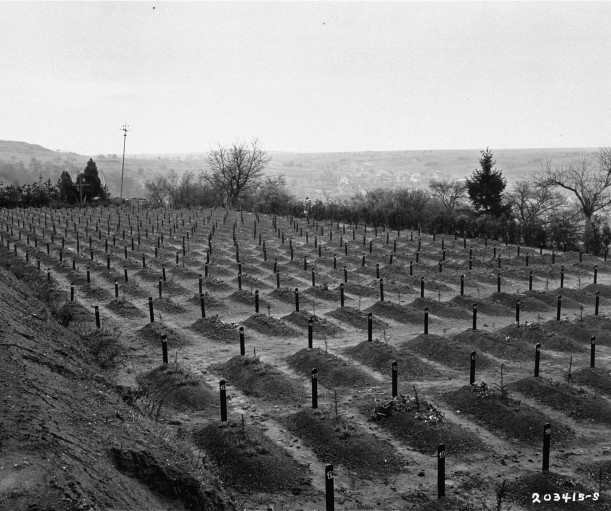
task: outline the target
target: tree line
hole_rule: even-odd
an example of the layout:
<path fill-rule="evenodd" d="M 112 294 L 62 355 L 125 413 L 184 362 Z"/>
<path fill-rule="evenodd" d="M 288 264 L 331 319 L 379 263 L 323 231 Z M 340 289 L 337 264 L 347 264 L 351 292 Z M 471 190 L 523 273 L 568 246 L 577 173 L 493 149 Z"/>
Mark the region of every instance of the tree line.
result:
<path fill-rule="evenodd" d="M 601 148 L 595 156 L 585 155 L 565 166 L 556 166 L 548 160 L 530 179 L 517 182 L 509 190 L 502 170 L 497 168 L 491 149 L 482 150 L 478 168 L 466 179 L 431 179 L 427 189 L 408 188 L 376 189 L 356 194 L 347 200 L 298 199 L 287 189 L 285 177 L 263 174 L 269 158 L 255 140 L 250 145 L 239 143 L 211 150 L 206 159 L 206 168 L 198 175 L 188 171 L 180 178 L 175 172 L 150 178 L 144 183 L 152 206 L 187 207 L 195 206 L 216 207 L 233 207 L 280 215 L 307 216 L 317 220 L 330 219 L 337 221 L 388 227 L 394 229 L 413 229 L 422 228 L 425 232 L 473 237 L 485 237 L 514 244 L 572 250 L 583 249 L 598 256 L 607 250 L 611 237 L 607 214 L 611 201 L 611 148 Z"/>
<path fill-rule="evenodd" d="M 0 183 L 0 207 L 12 208 L 17 207 L 58 207 L 79 204 L 105 203 L 110 197 L 108 191 L 102 184 L 95 161 L 91 158 L 82 172 L 77 175 L 74 182 L 69 170 L 62 170 L 57 182 L 53 183 L 50 178 L 43 182 L 40 176 L 34 183 L 21 185 Z M 7 172 L 7 168 L 14 172 L 13 165 L 24 167 L 20 161 L 19 164 L 0 165 L 0 171 Z"/>

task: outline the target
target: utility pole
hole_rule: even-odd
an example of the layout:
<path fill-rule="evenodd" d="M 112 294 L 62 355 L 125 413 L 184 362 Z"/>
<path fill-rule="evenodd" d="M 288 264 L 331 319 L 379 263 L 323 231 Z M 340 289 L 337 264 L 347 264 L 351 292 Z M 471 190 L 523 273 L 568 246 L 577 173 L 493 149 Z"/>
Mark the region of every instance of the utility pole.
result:
<path fill-rule="evenodd" d="M 122 203 L 123 184 L 124 166 L 125 158 L 125 154 L 126 138 L 128 130 L 128 125 L 124 124 L 122 128 L 121 128 L 124 133 L 124 145 L 123 150 L 122 169 L 121 182 L 120 195 L 120 199 Z"/>

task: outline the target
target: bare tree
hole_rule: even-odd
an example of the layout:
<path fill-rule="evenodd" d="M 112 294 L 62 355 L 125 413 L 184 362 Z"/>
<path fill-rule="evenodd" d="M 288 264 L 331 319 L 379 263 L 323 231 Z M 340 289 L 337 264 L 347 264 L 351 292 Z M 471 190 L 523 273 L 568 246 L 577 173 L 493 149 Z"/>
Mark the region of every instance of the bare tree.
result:
<path fill-rule="evenodd" d="M 530 181 L 523 180 L 516 183 L 507 197 L 508 202 L 512 205 L 514 213 L 521 223 L 525 224 L 537 222 L 544 224 L 549 220 L 549 215 L 562 206 L 565 202 L 563 196 L 549 187 L 542 187 Z"/>
<path fill-rule="evenodd" d="M 265 152 L 258 147 L 258 141 L 254 140 L 249 146 L 244 143 L 235 143 L 229 148 L 222 147 L 219 143 L 218 149 L 211 150 L 206 159 L 208 170 L 202 174 L 203 179 L 207 181 L 215 188 L 226 196 L 229 203 L 235 204 L 242 193 L 255 185 L 262 176 L 265 165 L 270 159 Z"/>
<path fill-rule="evenodd" d="M 146 180 L 144 185 L 149 197 L 150 202 L 152 207 L 160 207 L 165 205 L 168 196 L 167 187 L 167 180 L 165 176 L 161 174 L 157 174 L 152 178 Z"/>
<path fill-rule="evenodd" d="M 460 205 L 466 194 L 466 185 L 464 181 L 452 179 L 430 179 L 429 186 L 434 196 L 438 198 L 446 209 L 448 213 L 452 213 L 456 206 Z"/>
<path fill-rule="evenodd" d="M 172 207 L 177 207 L 179 203 L 180 199 L 180 178 L 174 169 L 170 169 L 166 176 L 166 188 L 167 196 L 170 202 Z"/>
<path fill-rule="evenodd" d="M 547 161 L 542 171 L 536 178 L 536 182 L 542 187 L 560 187 L 573 193 L 578 200 L 585 219 L 584 241 L 586 245 L 594 226 L 593 221 L 595 214 L 611 205 L 611 148 L 601 148 L 596 156 L 584 154 L 566 166 L 553 167 L 551 163 Z"/>

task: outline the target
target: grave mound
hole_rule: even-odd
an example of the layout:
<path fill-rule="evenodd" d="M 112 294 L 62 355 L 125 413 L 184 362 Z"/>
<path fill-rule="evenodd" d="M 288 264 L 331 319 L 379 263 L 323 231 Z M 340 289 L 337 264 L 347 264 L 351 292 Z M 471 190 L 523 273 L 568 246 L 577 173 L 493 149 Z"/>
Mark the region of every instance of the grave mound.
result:
<path fill-rule="evenodd" d="M 162 365 L 148 372 L 138 376 L 137 380 L 141 388 L 152 403 L 167 404 L 179 410 L 198 411 L 207 410 L 218 415 L 219 402 L 218 396 L 193 373 L 179 364 L 171 363 Z"/>
<path fill-rule="evenodd" d="M 282 320 L 262 314 L 254 314 L 243 322 L 243 326 L 250 328 L 266 335 L 281 337 L 295 337 L 299 335 L 299 332 L 285 324 Z"/>
<path fill-rule="evenodd" d="M 536 446 L 541 444 L 544 424 L 551 419 L 540 411 L 509 396 L 504 396 L 499 392 L 493 390 L 486 384 L 482 382 L 482 384 L 468 385 L 442 395 L 442 399 L 458 413 L 465 414 L 481 425 L 506 439 Z M 566 445 L 575 437 L 574 430 L 554 420 L 554 441 Z"/>
<path fill-rule="evenodd" d="M 423 378 L 438 378 L 444 376 L 441 372 L 432 366 L 414 357 L 401 352 L 395 347 L 380 341 L 372 341 L 374 342 L 363 341 L 357 345 L 346 348 L 343 353 L 363 364 L 376 370 L 382 374 L 390 377 L 392 363 L 397 360 L 401 380 L 415 380 Z"/>
<path fill-rule="evenodd" d="M 137 318 L 141 318 L 146 316 L 144 312 L 131 302 L 127 300 L 123 299 L 116 299 L 107 304 L 107 307 L 116 314 L 122 317 L 132 319 Z"/>
<path fill-rule="evenodd" d="M 368 327 L 368 317 L 367 313 L 358 310 L 352 307 L 340 307 L 326 314 L 332 317 L 360 329 L 366 330 Z M 389 328 L 389 324 L 373 316 L 372 327 L 376 330 L 383 330 Z"/>
<path fill-rule="evenodd" d="M 479 332 L 470 330 L 465 332 L 461 340 L 451 339 L 431 334 L 421 334 L 414 338 L 401 344 L 399 348 L 401 352 L 411 351 L 415 352 L 434 361 L 460 371 L 467 375 L 470 369 L 470 360 L 471 352 L 477 351 L 476 345 L 470 341 L 470 332 L 475 332 L 476 337 Z M 477 353 L 476 358 L 476 369 L 488 369 L 497 365 L 497 364 L 484 354 Z"/>
<path fill-rule="evenodd" d="M 238 343 L 239 338 L 236 323 L 226 323 L 220 319 L 218 315 L 197 319 L 189 328 L 197 332 L 210 339 L 232 344 Z"/>
<path fill-rule="evenodd" d="M 390 443 L 381 440 L 370 433 L 357 430 L 350 420 L 340 414 L 329 413 L 318 410 L 305 409 L 285 417 L 281 421 L 291 433 L 300 438 L 318 457 L 324 463 L 340 464 L 357 473 L 359 477 L 371 480 L 390 476 L 406 470 L 407 462 L 395 450 Z"/>
<path fill-rule="evenodd" d="M 375 385 L 379 383 L 371 376 L 352 364 L 334 355 L 325 352 L 320 348 L 309 349 L 303 348 L 287 358 L 289 366 L 299 373 L 311 379 L 311 372 L 313 368 L 317 369 L 319 383 L 329 388 L 344 387 L 359 387 Z"/>
<path fill-rule="evenodd" d="M 510 392 L 514 390 L 545 405 L 561 411 L 574 420 L 611 424 L 611 405 L 604 401 L 586 393 L 582 389 L 568 387 L 567 383 L 562 383 L 551 379 L 528 377 L 512 383 L 507 387 Z"/>
<path fill-rule="evenodd" d="M 290 379 L 274 366 L 261 361 L 258 356 L 244 356 L 236 355 L 226 362 L 212 365 L 210 370 L 221 374 L 227 379 L 227 383 L 241 390 L 246 395 L 288 405 L 295 405 L 305 402 L 307 398 L 306 393 L 302 386 Z"/>
<path fill-rule="evenodd" d="M 295 311 L 281 319 L 292 323 L 304 329 L 308 328 L 309 319 L 313 319 L 313 334 L 315 337 L 324 336 L 334 337 L 342 333 L 344 330 L 332 322 L 329 321 L 325 318 L 308 313 L 310 312 L 300 310 L 299 312 Z"/>
<path fill-rule="evenodd" d="M 274 492 L 291 491 L 295 496 L 309 490 L 308 469 L 295 461 L 288 452 L 270 439 L 253 425 L 239 425 L 235 422 L 229 422 L 226 426 L 220 427 L 216 424 L 210 424 L 194 431 L 193 437 L 198 447 L 205 450 L 214 460 L 218 466 L 221 479 L 229 486 L 247 496 L 253 492 Z"/>

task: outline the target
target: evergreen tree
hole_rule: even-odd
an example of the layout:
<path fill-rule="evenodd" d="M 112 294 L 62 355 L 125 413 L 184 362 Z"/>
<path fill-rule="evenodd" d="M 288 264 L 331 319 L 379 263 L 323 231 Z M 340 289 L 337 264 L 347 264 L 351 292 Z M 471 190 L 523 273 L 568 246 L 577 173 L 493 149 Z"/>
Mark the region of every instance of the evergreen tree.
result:
<path fill-rule="evenodd" d="M 100 180 L 96 163 L 90 158 L 84 171 L 77 176 L 76 184 L 81 184 L 88 185 L 82 188 L 82 194 L 83 202 L 90 202 L 94 197 L 98 197 L 101 199 L 105 199 L 107 193 Z M 80 191 L 79 193 L 79 199 L 80 197 Z"/>
<path fill-rule="evenodd" d="M 72 204 L 77 201 L 77 191 L 75 187 L 71 176 L 67 171 L 63 171 L 59 179 L 57 186 L 59 190 L 59 201 L 67 203 Z"/>
<path fill-rule="evenodd" d="M 476 210 L 495 217 L 499 217 L 508 210 L 507 206 L 503 205 L 503 192 L 506 186 L 506 181 L 502 175 L 502 171 L 494 169 L 496 162 L 493 158 L 493 153 L 488 148 L 484 151 L 481 151 L 482 158 L 479 160 L 481 168 L 474 171 L 471 177 L 466 180 L 468 195 Z"/>

